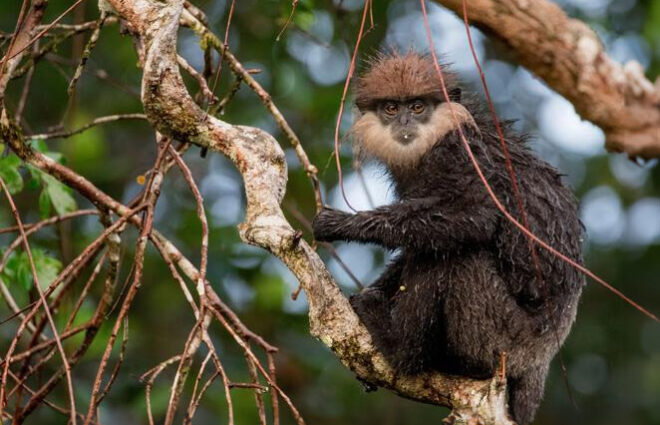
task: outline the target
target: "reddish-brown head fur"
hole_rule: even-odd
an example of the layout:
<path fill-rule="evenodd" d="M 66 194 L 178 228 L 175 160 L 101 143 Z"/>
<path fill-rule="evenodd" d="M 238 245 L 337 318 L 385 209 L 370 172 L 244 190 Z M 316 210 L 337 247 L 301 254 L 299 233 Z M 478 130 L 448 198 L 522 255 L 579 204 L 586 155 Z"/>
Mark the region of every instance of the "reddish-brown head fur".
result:
<path fill-rule="evenodd" d="M 397 52 L 387 53 L 380 53 L 370 61 L 368 69 L 358 78 L 355 90 L 356 98 L 355 103 L 361 109 L 368 107 L 378 100 L 387 99 L 399 100 L 419 96 L 434 97 L 439 100 L 443 99 L 442 90 L 437 72 L 430 57 L 410 51 L 402 55 Z M 451 74 L 446 74 L 445 79 L 449 82 L 448 86 L 452 86 L 453 78 Z"/>
<path fill-rule="evenodd" d="M 449 133 L 457 129 L 457 126 L 466 124 L 478 128 L 472 116 L 466 107 L 457 102 L 445 102 L 438 74 L 430 57 L 410 51 L 403 55 L 396 52 L 380 54 L 371 60 L 370 67 L 357 79 L 356 94 L 356 104 L 360 110 L 352 129 L 354 137 L 357 157 L 370 157 L 378 159 L 392 171 L 399 169 L 411 169 L 415 167 L 422 156 Z M 418 97 L 423 98 L 435 98 L 438 102 L 433 105 L 434 110 L 428 122 L 418 123 L 415 139 L 403 145 L 394 138 L 389 124 L 384 124 L 372 108 L 384 100 L 404 100 Z M 445 78 L 449 91 L 458 87 L 454 75 L 444 69 Z"/>

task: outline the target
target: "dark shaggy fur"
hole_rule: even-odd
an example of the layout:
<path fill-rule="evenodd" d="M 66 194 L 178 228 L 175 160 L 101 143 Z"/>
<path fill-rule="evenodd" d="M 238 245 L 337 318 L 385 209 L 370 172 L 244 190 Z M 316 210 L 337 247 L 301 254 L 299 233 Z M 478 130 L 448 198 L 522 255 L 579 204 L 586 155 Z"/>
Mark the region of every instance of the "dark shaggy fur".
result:
<path fill-rule="evenodd" d="M 354 214 L 325 208 L 314 220 L 315 239 L 329 241 L 339 240 L 378 244 L 399 253 L 376 282 L 351 299 L 352 305 L 373 336 L 375 343 L 396 369 L 406 375 L 431 370 L 480 378 L 493 376 L 501 352 L 506 352 L 510 412 L 519 425 L 526 425 L 532 421 L 543 394 L 549 364 L 566 337 L 574 320 L 584 278 L 571 266 L 537 246 L 540 270 L 535 268 L 527 238 L 502 215 L 488 195 L 465 151 L 457 131 L 452 131 L 434 145 L 414 166 L 403 169 L 389 169 L 399 200 L 393 204 Z M 582 229 L 575 197 L 563 184 L 556 170 L 530 153 L 524 145 L 524 138 L 505 125 L 504 129 L 530 227 L 535 234 L 576 261 L 581 262 Z M 426 90 L 436 93 L 437 75 L 429 73 L 432 65 L 429 59 L 409 53 L 405 56 L 379 57 L 359 83 L 357 105 L 366 105 L 385 96 L 407 96 L 405 90 L 410 90 L 415 96 L 424 94 L 413 83 Z M 496 194 L 514 216 L 520 217 L 500 144 L 491 117 L 480 107 L 483 102 L 463 97 L 461 102 L 472 115 L 481 132 L 468 125 L 462 127 L 477 158 Z M 395 87 L 398 81 L 404 82 L 402 87 Z M 382 78 L 382 84 L 370 78 Z"/>

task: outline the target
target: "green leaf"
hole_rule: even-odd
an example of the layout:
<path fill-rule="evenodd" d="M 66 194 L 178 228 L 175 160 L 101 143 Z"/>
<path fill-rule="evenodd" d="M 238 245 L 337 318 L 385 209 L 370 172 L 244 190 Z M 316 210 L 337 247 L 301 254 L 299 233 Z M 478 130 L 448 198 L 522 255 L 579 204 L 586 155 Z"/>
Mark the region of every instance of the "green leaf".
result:
<path fill-rule="evenodd" d="M 58 215 L 69 213 L 77 210 L 77 204 L 72 194 L 72 190 L 50 175 L 43 174 L 42 179 L 45 186 L 44 190 L 46 190 L 49 196 L 53 206 Z"/>
<path fill-rule="evenodd" d="M 310 11 L 314 9 L 315 7 L 314 1 L 312 0 L 302 0 L 299 2 L 298 9 L 301 10 L 308 10 Z"/>
<path fill-rule="evenodd" d="M 41 183 L 41 181 L 42 177 L 45 173 L 33 166 L 28 164 L 26 167 L 29 172 L 31 177 L 31 181 L 32 181 L 36 182 L 37 186 L 35 188 L 39 186 L 37 185 Z"/>
<path fill-rule="evenodd" d="M 48 256 L 46 252 L 40 249 L 33 249 L 32 252 L 38 279 L 41 289 L 45 290 L 57 277 L 62 268 L 62 263 L 54 257 Z"/>
<path fill-rule="evenodd" d="M 9 191 L 12 194 L 20 192 L 23 188 L 23 179 L 18 169 L 21 164 L 21 160 L 13 154 L 0 159 L 0 176 L 6 184 Z"/>
<path fill-rule="evenodd" d="M 18 168 L 21 164 L 22 161 L 15 155 L 11 154 L 5 157 L 1 158 L 0 159 L 0 163 L 13 168 Z"/>
<path fill-rule="evenodd" d="M 50 197 L 46 189 L 42 189 L 39 198 L 39 205 L 40 217 L 43 219 L 50 217 L 52 212 L 52 206 Z"/>
<path fill-rule="evenodd" d="M 311 12 L 303 10 L 298 10 L 294 16 L 294 20 L 298 26 L 304 30 L 309 30 L 314 23 L 315 19 L 314 14 Z"/>
<path fill-rule="evenodd" d="M 2 272 L 5 277 L 10 281 L 14 280 L 16 276 L 16 269 L 17 263 L 16 256 L 17 256 L 15 252 L 10 254 L 5 266 Z M 4 257 L 6 250 L 2 250 L 2 254 Z"/>
<path fill-rule="evenodd" d="M 44 155 L 50 158 L 54 161 L 58 163 L 62 163 L 63 157 L 62 153 L 51 151 L 43 153 L 46 154 Z"/>
<path fill-rule="evenodd" d="M 33 148 L 42 153 L 47 151 L 48 149 L 48 147 L 45 141 L 41 139 L 37 139 L 33 141 Z"/>
<path fill-rule="evenodd" d="M 26 253 L 22 253 L 16 256 L 15 271 L 15 281 L 23 287 L 26 291 L 30 289 L 33 281 L 28 258 Z"/>
<path fill-rule="evenodd" d="M 5 268 L 2 273 L 9 284 L 18 284 L 28 292 L 34 284 L 32 272 L 28 256 L 24 251 L 19 254 L 14 252 L 10 256 Z M 61 262 L 57 259 L 48 255 L 46 251 L 38 248 L 32 248 L 32 254 L 39 283 L 41 288 L 45 289 L 55 280 L 62 268 Z"/>

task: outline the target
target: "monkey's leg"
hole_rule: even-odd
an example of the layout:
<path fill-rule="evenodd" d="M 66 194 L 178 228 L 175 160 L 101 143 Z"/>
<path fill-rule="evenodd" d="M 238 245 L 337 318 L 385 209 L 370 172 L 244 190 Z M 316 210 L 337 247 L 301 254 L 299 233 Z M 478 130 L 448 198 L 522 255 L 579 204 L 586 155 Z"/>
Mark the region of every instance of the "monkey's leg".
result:
<path fill-rule="evenodd" d="M 510 293 L 507 284 L 498 274 L 494 260 L 489 253 L 481 252 L 454 262 L 450 274 L 450 282 L 445 293 L 445 309 L 448 349 L 459 360 L 452 365 L 454 373 L 479 378 L 493 375 L 498 367 L 499 353 L 507 352 L 506 370 L 509 388 L 509 406 L 512 416 L 518 425 L 526 425 L 531 422 L 542 398 L 548 366 L 557 346 L 554 333 L 550 331 L 539 331 L 539 324 L 543 324 L 543 317 L 531 314 L 517 304 L 515 296 Z"/>
<path fill-rule="evenodd" d="M 390 264 L 380 277 L 370 286 L 362 290 L 361 292 L 350 297 L 350 302 L 353 308 L 367 328 L 372 336 L 377 347 L 382 351 L 392 344 L 389 338 L 389 333 L 391 322 L 391 298 L 400 285 L 403 266 L 403 260 L 399 258 Z"/>
<path fill-rule="evenodd" d="M 440 303 L 440 285 L 433 274 L 424 274 L 416 276 L 414 280 L 405 282 L 406 289 L 397 293 L 394 297 L 392 303 L 392 319 L 389 338 L 394 342 L 386 354 L 391 364 L 397 371 L 407 374 L 416 374 L 431 369 L 441 362 L 445 346 L 444 320 Z"/>
<path fill-rule="evenodd" d="M 538 369 L 533 369 L 526 374 L 518 378 L 509 378 L 508 384 L 509 386 L 509 409 L 513 418 L 518 425 L 526 425 L 532 422 L 542 399 L 544 391 L 544 385 L 548 368 L 545 366 Z"/>

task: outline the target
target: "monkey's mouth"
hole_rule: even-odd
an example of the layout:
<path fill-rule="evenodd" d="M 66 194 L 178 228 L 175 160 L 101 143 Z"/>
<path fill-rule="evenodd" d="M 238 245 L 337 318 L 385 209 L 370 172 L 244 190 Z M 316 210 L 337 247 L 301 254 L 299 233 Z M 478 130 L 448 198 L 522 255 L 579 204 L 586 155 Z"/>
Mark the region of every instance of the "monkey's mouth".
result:
<path fill-rule="evenodd" d="M 400 144 L 405 145 L 407 145 L 411 143 L 415 140 L 417 136 L 416 133 L 412 132 L 400 132 L 396 135 L 396 139 Z"/>

